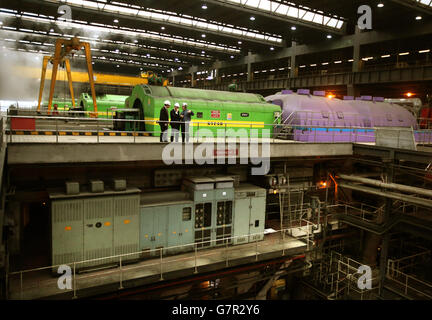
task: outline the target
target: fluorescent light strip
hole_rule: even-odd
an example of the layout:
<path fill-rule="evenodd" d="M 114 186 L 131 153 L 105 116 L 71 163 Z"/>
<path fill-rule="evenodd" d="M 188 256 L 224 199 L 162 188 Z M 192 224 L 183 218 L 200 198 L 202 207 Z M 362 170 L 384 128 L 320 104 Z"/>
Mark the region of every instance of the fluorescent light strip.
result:
<path fill-rule="evenodd" d="M 227 34 L 276 43 L 281 43 L 283 38 L 279 35 L 274 35 L 272 36 L 249 30 L 245 28 L 223 25 L 213 22 L 207 22 L 207 20 L 186 15 L 179 15 L 176 13 L 153 9 L 149 10 L 143 7 L 132 6 L 125 3 L 113 2 L 109 4 L 103 1 L 105 3 L 100 3 L 92 1 L 82 0 L 44 0 L 45 2 L 64 3 L 89 9 L 125 15 L 135 18 L 139 17 L 147 20 L 175 24 L 181 26 L 189 26 L 195 29 Z"/>
<path fill-rule="evenodd" d="M 381 58 L 388 58 L 392 56 L 389 54 L 385 55 L 382 55 Z"/>
<path fill-rule="evenodd" d="M 126 63 L 126 60 L 109 58 L 110 59 L 106 59 L 105 57 L 100 58 L 94 55 L 93 60 L 99 60 L 103 61 L 106 60 L 117 63 Z M 134 64 L 152 67 L 165 68 L 167 67 L 161 65 L 155 64 L 146 63 L 140 62 L 136 62 L 135 60 Z M 48 54 L 50 53 L 45 51 L 27 50 L 19 48 L 18 51 L 27 52 L 25 53 L 31 52 L 43 54 Z M 11 51 L 15 51 L 18 49 L 12 48 L 5 48 Z M 84 58 L 86 57 L 83 55 L 76 55 L 77 57 L 85 59 Z"/>
<path fill-rule="evenodd" d="M 432 0 L 416 0 L 416 2 L 420 4 L 425 6 L 432 7 Z"/>
<path fill-rule="evenodd" d="M 125 63 L 128 61 L 123 59 L 121 59 L 107 58 L 103 56 L 92 55 L 93 60 L 106 60 Z M 165 68 L 168 67 L 158 63 L 150 63 L 139 61 L 128 60 L 131 63 L 137 64 L 141 64 L 147 66 L 152 66 Z M 34 52 L 34 50 L 28 49 L 19 49 L 19 51 L 28 52 Z M 52 44 L 46 43 L 44 44 L 40 44 L 40 46 L 55 46 Z M 85 56 L 80 54 L 76 54 L 75 56 L 78 57 L 85 58 Z M 19 42 L 28 44 L 31 42 L 20 40 L 19 41 Z M 43 51 L 39 51 L 42 53 L 46 54 L 50 54 L 49 52 Z M 115 52 L 112 51 L 104 50 L 104 52 L 113 53 Z M 13 51 L 16 49 L 12 48 L 8 48 L 8 49 Z M 16 41 L 18 40 L 4 39 L 7 40 Z"/>
<path fill-rule="evenodd" d="M 309 8 L 294 5 L 294 4 L 285 2 L 286 4 L 278 2 L 266 0 L 215 0 L 222 3 L 229 2 L 238 5 L 250 8 L 258 9 L 258 11 L 267 12 L 280 16 L 289 17 L 316 24 L 325 26 L 336 29 L 341 29 L 344 23 L 344 20 L 330 16 L 326 16 L 320 11 L 310 11 Z"/>
<path fill-rule="evenodd" d="M 420 53 L 429 53 L 430 51 L 430 49 L 426 49 L 428 50 L 422 50 L 418 52 Z M 431 0 L 431 1 L 432 1 L 432 0 Z"/>
<path fill-rule="evenodd" d="M 193 46 L 201 48 L 212 49 L 220 51 L 226 51 L 234 53 L 240 53 L 240 50 L 228 47 L 220 46 L 203 42 L 199 42 L 187 40 L 184 38 L 177 36 L 170 37 L 161 35 L 154 32 L 149 32 L 144 30 L 125 28 L 120 28 L 110 25 L 106 25 L 103 27 L 92 25 L 84 25 L 74 22 L 56 21 L 48 20 L 44 18 L 22 16 L 18 14 L 11 14 L 3 12 L 3 9 L 0 9 L 0 15 L 7 16 L 12 16 L 27 20 L 50 24 L 54 22 L 58 25 L 65 28 L 73 28 L 80 29 L 87 32 L 114 34 L 118 34 L 135 37 L 136 38 L 143 38 L 157 41 L 161 41 L 185 45 L 186 46 Z M 13 30 L 17 30 L 14 27 Z"/>
<path fill-rule="evenodd" d="M 403 52 L 405 53 L 399 53 L 400 56 L 408 55 L 411 53 L 407 52 Z"/>
<path fill-rule="evenodd" d="M 100 52 L 117 54 L 136 57 L 140 57 L 146 59 L 153 59 L 157 61 L 167 61 L 180 64 L 188 64 L 188 62 L 181 60 L 180 60 L 176 58 L 178 60 L 168 58 L 164 58 L 160 57 L 150 56 L 150 54 L 142 55 L 124 52 L 120 52 L 119 49 L 112 51 L 105 49 L 101 49 L 93 47 L 91 49 L 92 52 L 96 52 L 100 51 Z M 46 46 L 54 46 L 54 44 L 48 43 L 36 42 L 32 42 L 32 44 L 34 44 Z M 95 41 L 91 41 L 92 38 L 84 37 L 79 37 L 82 39 L 86 38 L 84 39 L 90 40 L 91 44 L 96 46 L 101 45 Z M 136 47 L 137 45 L 128 44 L 124 43 L 119 43 L 122 45 L 132 46 Z M 4 39 L 4 41 L 12 41 L 14 42 L 18 40 L 13 39 Z M 162 50 L 162 48 L 152 48 L 149 50 Z M 166 51 L 171 53 L 172 52 L 164 48 Z M 20 42 L 24 42 L 25 43 L 24 41 L 20 40 Z M 184 54 L 187 55 L 186 51 Z M 114 45 L 112 44 L 110 43 L 110 45 Z M 146 48 L 144 49 L 148 49 L 150 48 Z"/>

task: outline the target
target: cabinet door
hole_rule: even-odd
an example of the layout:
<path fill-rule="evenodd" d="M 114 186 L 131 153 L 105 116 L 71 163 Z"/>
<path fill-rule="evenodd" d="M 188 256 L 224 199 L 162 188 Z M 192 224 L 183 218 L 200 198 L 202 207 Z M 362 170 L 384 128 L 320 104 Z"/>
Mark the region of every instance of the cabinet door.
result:
<path fill-rule="evenodd" d="M 154 207 L 154 232 L 155 242 L 154 247 L 155 249 L 168 246 L 167 245 L 168 239 L 167 235 L 169 207 Z"/>
<path fill-rule="evenodd" d="M 141 208 L 140 211 L 140 250 L 147 250 L 154 249 L 155 238 L 154 235 L 154 212 L 152 208 Z"/>
<path fill-rule="evenodd" d="M 212 202 L 207 203 L 200 203 L 195 205 L 195 226 L 194 239 L 195 243 L 199 243 L 198 248 L 204 247 L 208 247 L 214 244 L 209 240 L 212 240 Z"/>
<path fill-rule="evenodd" d="M 216 204 L 216 236 L 217 242 L 216 240 L 216 245 L 222 245 L 226 243 L 226 242 L 231 243 L 231 239 L 227 240 L 224 239 L 231 238 L 232 234 L 232 209 L 233 201 L 229 200 L 230 201 L 217 201 Z"/>
<path fill-rule="evenodd" d="M 108 198 L 86 199 L 83 201 L 84 205 L 84 259 L 94 259 L 111 256 L 113 255 L 113 198 Z M 108 263 L 112 261 L 108 260 L 97 261 L 86 264 L 88 265 L 92 265 Z"/>
<path fill-rule="evenodd" d="M 255 197 L 251 199 L 250 218 L 249 228 L 250 226 L 250 234 L 263 233 L 265 225 L 265 197 Z M 263 238 L 263 234 L 258 235 L 251 235 L 249 241 L 262 240 Z"/>
<path fill-rule="evenodd" d="M 236 199 L 234 209 L 234 223 L 233 221 L 234 235 L 235 237 L 233 242 L 235 244 L 248 243 L 248 237 L 250 226 L 249 227 L 250 211 L 250 201 L 249 197 L 244 199 Z"/>
<path fill-rule="evenodd" d="M 168 219 L 167 242 L 167 247 L 171 247 L 180 245 L 180 244 L 181 222 L 180 224 L 181 218 L 182 206 L 180 205 L 168 206 Z M 179 251 L 179 248 L 174 248 L 169 250 L 169 253 L 174 253 Z"/>
<path fill-rule="evenodd" d="M 192 244 L 192 245 L 184 247 L 183 251 L 188 251 L 193 250 L 194 246 L 193 245 L 194 241 L 193 226 L 194 222 L 193 217 L 193 208 L 192 204 L 188 205 L 183 205 L 181 211 L 181 224 L 179 232 L 180 232 L 179 235 L 181 240 L 181 244 L 185 245 L 188 244 Z"/>
<path fill-rule="evenodd" d="M 114 254 L 117 255 L 138 252 L 139 250 L 139 195 L 129 195 L 125 196 L 118 196 L 114 197 Z M 134 259 L 139 257 L 136 255 L 124 257 L 124 259 Z"/>
<path fill-rule="evenodd" d="M 69 263 L 83 260 L 83 200 L 57 200 L 52 202 L 52 218 L 51 222 L 52 228 L 52 265 Z"/>

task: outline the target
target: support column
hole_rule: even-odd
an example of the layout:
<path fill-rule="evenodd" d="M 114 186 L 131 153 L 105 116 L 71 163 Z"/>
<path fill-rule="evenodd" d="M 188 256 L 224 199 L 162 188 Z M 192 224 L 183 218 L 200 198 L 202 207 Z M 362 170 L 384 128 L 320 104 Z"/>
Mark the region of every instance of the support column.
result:
<path fill-rule="evenodd" d="M 360 50 L 360 44 L 359 40 L 360 30 L 357 25 L 355 28 L 355 31 L 353 43 L 353 61 L 352 72 L 359 72 L 361 69 Z"/>
<path fill-rule="evenodd" d="M 360 89 L 356 86 L 353 84 L 348 84 L 347 87 L 347 94 L 348 96 L 359 97 L 360 95 Z"/>
<path fill-rule="evenodd" d="M 220 84 L 221 83 L 220 70 L 219 68 L 215 68 L 217 69 L 213 69 L 215 70 L 214 79 L 216 84 Z"/>
<path fill-rule="evenodd" d="M 361 70 L 361 66 L 362 62 L 360 58 L 360 44 L 359 40 L 360 30 L 357 25 L 355 28 L 355 33 L 353 43 L 353 55 L 352 72 L 355 73 L 359 72 Z M 356 97 L 360 96 L 360 90 L 353 84 L 348 84 L 347 87 L 347 95 L 350 96 Z"/>
<path fill-rule="evenodd" d="M 172 86 L 175 86 L 175 77 L 173 74 L 172 79 Z"/>
<path fill-rule="evenodd" d="M 383 235 L 381 244 L 380 267 L 380 294 L 382 297 L 383 291 L 383 286 L 385 281 L 388 256 L 389 243 L 390 239 L 390 232 L 388 231 Z M 394 172 L 393 168 L 394 158 L 392 152 L 392 159 L 387 159 L 383 161 L 385 168 L 384 166 L 385 173 L 386 183 L 392 183 L 394 178 Z M 385 201 L 385 205 L 383 219 L 383 225 L 386 225 L 389 220 L 390 215 L 392 210 L 393 200 L 388 198 Z"/>
<path fill-rule="evenodd" d="M 250 51 L 248 52 L 247 61 L 247 81 L 249 82 L 253 80 L 252 60 L 252 52 Z"/>
<path fill-rule="evenodd" d="M 294 41 L 292 41 L 292 45 L 293 53 L 290 57 L 290 67 L 291 67 L 289 75 L 290 78 L 294 78 L 298 76 L 298 69 L 296 65 L 296 49 L 297 43 Z"/>
<path fill-rule="evenodd" d="M 195 85 L 195 84 L 194 81 L 195 83 L 194 73 L 193 71 L 191 74 L 191 87 L 194 87 Z"/>

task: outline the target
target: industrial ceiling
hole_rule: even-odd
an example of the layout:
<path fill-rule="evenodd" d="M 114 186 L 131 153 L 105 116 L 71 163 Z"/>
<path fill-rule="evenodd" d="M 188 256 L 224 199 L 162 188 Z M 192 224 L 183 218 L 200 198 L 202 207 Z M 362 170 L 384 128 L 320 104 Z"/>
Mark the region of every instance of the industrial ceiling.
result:
<path fill-rule="evenodd" d="M 291 2 L 280 0 L 147 0 L 143 1 L 123 0 L 17 0 L 13 1 L 2 1 L 0 8 L 0 44 L 5 49 L 51 54 L 56 38 L 78 36 L 84 41 L 91 41 L 93 58 L 96 70 L 138 73 L 140 69 L 157 71 L 166 74 L 173 70 L 182 70 L 194 65 L 202 66 L 211 65 L 217 60 L 224 61 L 246 56 L 248 52 L 273 54 L 282 49 L 291 46 L 292 41 L 302 44 L 318 45 L 322 42 L 331 41 L 346 34 L 353 34 L 359 15 L 357 11 L 360 5 L 369 5 L 373 10 L 373 29 L 390 30 L 395 24 L 399 26 L 420 23 L 422 19 L 429 19 L 432 13 L 432 0 L 360 0 L 344 1 L 342 5 L 340 0 L 306 0 Z"/>

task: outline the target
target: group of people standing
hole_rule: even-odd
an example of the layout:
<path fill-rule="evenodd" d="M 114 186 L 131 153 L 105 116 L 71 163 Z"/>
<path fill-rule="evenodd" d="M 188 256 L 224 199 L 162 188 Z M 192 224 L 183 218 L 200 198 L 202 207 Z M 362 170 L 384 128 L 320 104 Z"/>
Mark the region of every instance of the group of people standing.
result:
<path fill-rule="evenodd" d="M 171 104 L 169 100 L 166 100 L 160 112 L 159 123 L 161 129 L 160 142 L 168 142 L 168 126 L 170 125 L 172 130 L 171 133 L 171 142 L 178 142 L 179 136 L 179 128 L 181 131 L 182 139 L 182 143 L 189 142 L 189 129 L 191 118 L 191 116 L 194 116 L 194 112 L 188 109 L 187 103 L 183 103 L 181 113 L 179 110 L 180 106 L 179 103 L 175 103 L 174 107 L 169 114 L 168 109 L 170 108 Z"/>

